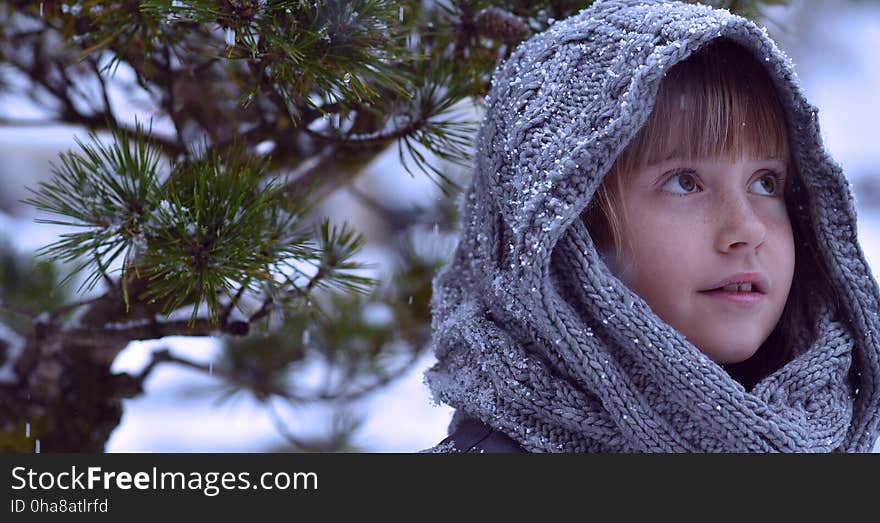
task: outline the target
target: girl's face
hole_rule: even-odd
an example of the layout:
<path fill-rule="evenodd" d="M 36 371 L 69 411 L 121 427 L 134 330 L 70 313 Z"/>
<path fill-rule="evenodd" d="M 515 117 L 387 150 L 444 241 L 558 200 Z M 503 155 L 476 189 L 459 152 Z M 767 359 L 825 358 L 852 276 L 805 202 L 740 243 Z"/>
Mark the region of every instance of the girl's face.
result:
<path fill-rule="evenodd" d="M 619 279 L 642 297 L 658 315 L 718 364 L 740 362 L 752 356 L 773 330 L 782 315 L 792 281 L 795 261 L 793 235 L 783 195 L 786 164 L 782 160 L 756 158 L 747 150 L 739 160 L 711 157 L 694 161 L 674 159 L 645 167 L 632 173 L 623 184 L 621 223 L 623 259 L 609 261 L 609 266 Z M 705 293 L 724 280 L 739 273 L 760 273 L 764 282 L 763 294 L 750 293 L 757 303 L 743 304 L 716 293 Z"/>

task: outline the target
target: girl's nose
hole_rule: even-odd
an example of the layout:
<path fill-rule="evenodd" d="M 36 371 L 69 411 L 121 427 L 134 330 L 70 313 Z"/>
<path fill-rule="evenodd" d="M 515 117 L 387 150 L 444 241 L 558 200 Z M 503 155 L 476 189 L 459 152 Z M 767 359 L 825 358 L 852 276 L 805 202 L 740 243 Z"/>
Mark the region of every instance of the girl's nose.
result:
<path fill-rule="evenodd" d="M 721 252 L 727 252 L 737 249 L 749 248 L 754 249 L 764 243 L 767 235 L 767 226 L 750 201 L 747 195 L 735 195 L 723 199 L 717 209 L 717 218 L 716 249 Z"/>

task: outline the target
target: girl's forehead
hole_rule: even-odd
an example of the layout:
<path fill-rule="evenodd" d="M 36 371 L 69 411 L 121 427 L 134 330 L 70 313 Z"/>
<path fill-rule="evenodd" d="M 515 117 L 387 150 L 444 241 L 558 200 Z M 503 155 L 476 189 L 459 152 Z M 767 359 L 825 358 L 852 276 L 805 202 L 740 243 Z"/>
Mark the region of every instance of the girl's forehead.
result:
<path fill-rule="evenodd" d="M 763 163 L 768 162 L 787 163 L 783 156 L 760 154 L 749 150 L 745 150 L 736 155 L 726 154 L 717 154 L 702 156 L 687 156 L 675 154 L 670 155 L 666 155 L 666 157 L 652 163 L 656 164 L 675 163 L 728 163 L 732 164 L 739 163 Z"/>
<path fill-rule="evenodd" d="M 653 158 L 644 158 L 638 168 L 644 169 L 692 165 L 732 165 L 736 164 L 753 165 L 773 164 L 784 169 L 788 164 L 787 157 L 771 154 L 762 154 L 747 148 L 734 154 L 720 152 L 718 153 L 698 156 L 681 154 L 676 151 Z"/>

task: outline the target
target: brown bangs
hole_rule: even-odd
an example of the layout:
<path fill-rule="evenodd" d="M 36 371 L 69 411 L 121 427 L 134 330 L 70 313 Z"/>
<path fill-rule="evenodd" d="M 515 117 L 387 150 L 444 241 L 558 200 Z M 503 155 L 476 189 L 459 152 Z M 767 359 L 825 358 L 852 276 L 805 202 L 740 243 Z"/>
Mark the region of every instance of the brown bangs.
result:
<path fill-rule="evenodd" d="M 779 158 L 788 161 L 789 151 L 786 118 L 771 79 L 765 69 L 748 50 L 732 41 L 721 38 L 712 42 L 687 59 L 671 68 L 661 83 L 653 110 L 647 122 L 619 157 L 613 170 L 624 175 L 642 166 L 659 163 L 670 158 L 693 159 L 711 157 L 738 158 L 746 149 L 759 158 Z"/>

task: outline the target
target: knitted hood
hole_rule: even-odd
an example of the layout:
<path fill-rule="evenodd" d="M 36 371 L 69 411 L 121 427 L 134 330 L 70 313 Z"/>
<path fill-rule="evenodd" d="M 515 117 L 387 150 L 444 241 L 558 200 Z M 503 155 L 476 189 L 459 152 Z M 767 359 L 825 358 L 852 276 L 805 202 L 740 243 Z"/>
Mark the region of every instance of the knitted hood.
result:
<path fill-rule="evenodd" d="M 816 108 L 805 99 L 790 62 L 765 32 L 749 20 L 703 5 L 641 0 L 602 0 L 520 44 L 495 71 L 478 137 L 473 178 L 463 200 L 460 240 L 452 259 L 434 279 L 432 346 L 438 362 L 425 375 L 436 400 L 457 408 L 457 415 L 477 418 L 536 452 L 575 451 L 870 451 L 877 437 L 880 405 L 880 344 L 878 340 L 878 288 L 856 239 L 856 216 L 849 184 L 821 142 Z M 796 263 L 816 267 L 800 274 L 823 274 L 821 280 L 791 283 L 835 290 L 814 295 L 801 316 L 792 359 L 748 391 L 651 310 L 645 301 L 608 271 L 580 217 L 614 161 L 647 120 L 665 71 L 713 40 L 723 36 L 745 47 L 767 67 L 786 112 L 793 158 L 798 171 L 797 210 L 789 216 L 809 255 Z"/>

